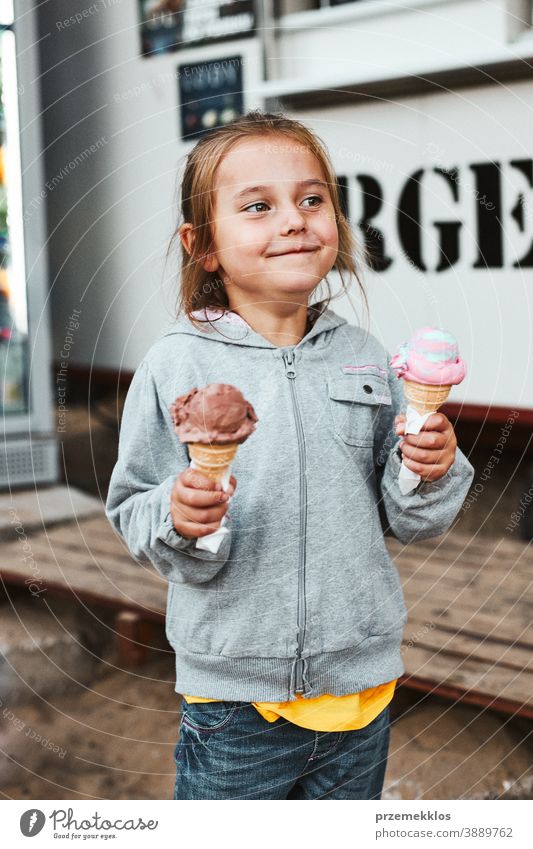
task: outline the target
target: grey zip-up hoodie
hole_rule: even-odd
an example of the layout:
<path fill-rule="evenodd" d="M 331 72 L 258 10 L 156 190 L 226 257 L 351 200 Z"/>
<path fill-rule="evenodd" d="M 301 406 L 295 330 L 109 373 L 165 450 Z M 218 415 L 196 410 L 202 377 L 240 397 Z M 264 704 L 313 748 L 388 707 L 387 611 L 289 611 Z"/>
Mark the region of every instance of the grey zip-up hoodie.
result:
<path fill-rule="evenodd" d="M 169 583 L 165 632 L 176 653 L 176 692 L 216 699 L 279 702 L 329 693 L 341 697 L 397 678 L 404 672 L 400 649 L 407 614 L 398 573 L 386 549 L 382 524 L 403 543 L 440 535 L 450 526 L 466 496 L 474 470 L 460 450 L 450 471 L 436 483 L 421 482 L 414 492 L 402 496 L 397 481 L 401 458 L 392 421 L 405 406 L 401 382 L 388 365 L 389 355 L 374 337 L 327 309 L 297 346 L 278 348 L 231 313 L 200 331 L 185 316 L 149 351 L 134 376 L 124 407 L 118 460 L 112 476 L 106 509 L 110 520 L 136 558 L 150 561 Z M 177 396 L 212 382 L 235 384 L 252 404 L 259 418 L 256 430 L 238 450 L 232 469 L 238 484 L 228 510 L 229 533 L 216 554 L 196 548 L 196 540 L 183 539 L 172 526 L 169 497 L 176 477 L 189 463 L 187 449 L 174 434 L 169 407 Z"/>

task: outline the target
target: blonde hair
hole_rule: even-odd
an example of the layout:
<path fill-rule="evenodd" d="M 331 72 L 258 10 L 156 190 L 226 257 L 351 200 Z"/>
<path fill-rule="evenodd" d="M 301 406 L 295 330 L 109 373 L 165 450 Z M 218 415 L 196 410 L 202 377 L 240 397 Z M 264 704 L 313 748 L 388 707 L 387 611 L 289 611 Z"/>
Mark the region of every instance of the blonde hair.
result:
<path fill-rule="evenodd" d="M 177 312 L 186 314 L 193 323 L 202 323 L 192 316 L 193 311 L 208 308 L 228 309 L 229 304 L 223 282 L 216 273 L 206 271 L 202 266 L 212 246 L 212 234 L 210 223 L 213 218 L 215 174 L 224 156 L 240 141 L 254 137 L 285 137 L 298 141 L 315 155 L 323 170 L 334 208 L 338 231 L 338 252 L 334 267 L 339 273 L 342 290 L 333 296 L 327 276 L 319 285 L 326 283 L 326 296 L 312 307 L 315 318 L 326 309 L 333 298 L 349 291 L 344 274 L 352 275 L 357 282 L 366 309 L 368 305 L 365 290 L 356 259 L 359 246 L 342 211 L 339 188 L 326 146 L 314 132 L 298 121 L 289 118 L 280 113 L 269 113 L 256 110 L 248 113 L 229 124 L 210 131 L 203 136 L 187 156 L 181 187 L 181 215 L 168 247 L 168 256 L 183 223 L 191 223 L 194 236 L 190 255 L 181 244 L 181 285 L 177 303 Z"/>

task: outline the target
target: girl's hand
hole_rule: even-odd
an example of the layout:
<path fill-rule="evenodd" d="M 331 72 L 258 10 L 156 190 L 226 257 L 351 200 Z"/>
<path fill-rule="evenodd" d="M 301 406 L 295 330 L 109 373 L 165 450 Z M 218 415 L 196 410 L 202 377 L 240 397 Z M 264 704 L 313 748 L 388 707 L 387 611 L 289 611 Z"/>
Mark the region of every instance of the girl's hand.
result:
<path fill-rule="evenodd" d="M 395 419 L 396 434 L 405 436 L 399 445 L 406 466 L 412 471 L 420 475 L 421 479 L 427 481 L 435 481 L 442 477 L 451 467 L 455 459 L 457 441 L 453 427 L 447 417 L 441 413 L 433 413 L 426 421 L 419 434 L 405 434 L 405 415 L 398 415 Z"/>
<path fill-rule="evenodd" d="M 231 475 L 228 491 L 224 492 L 220 484 L 211 479 L 194 469 L 186 468 L 176 479 L 171 495 L 171 516 L 175 529 L 184 538 L 195 538 L 205 536 L 217 530 L 221 520 L 227 511 L 229 498 L 233 495 L 237 484 L 235 477 Z"/>

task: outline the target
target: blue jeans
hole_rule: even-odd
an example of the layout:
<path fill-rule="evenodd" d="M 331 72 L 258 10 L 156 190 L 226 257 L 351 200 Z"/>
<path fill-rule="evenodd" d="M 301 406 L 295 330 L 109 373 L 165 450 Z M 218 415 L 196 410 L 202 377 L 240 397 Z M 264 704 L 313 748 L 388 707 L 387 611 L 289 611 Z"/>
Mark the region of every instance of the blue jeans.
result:
<path fill-rule="evenodd" d="M 187 704 L 183 699 L 179 741 L 175 748 L 176 778 L 174 796 L 175 800 L 298 799 L 334 799 L 339 800 L 380 799 L 387 761 L 390 731 L 390 719 L 388 706 L 366 727 L 359 730 L 340 732 L 316 732 L 297 726 L 280 717 L 273 723 L 267 722 L 250 703 L 230 701 Z"/>

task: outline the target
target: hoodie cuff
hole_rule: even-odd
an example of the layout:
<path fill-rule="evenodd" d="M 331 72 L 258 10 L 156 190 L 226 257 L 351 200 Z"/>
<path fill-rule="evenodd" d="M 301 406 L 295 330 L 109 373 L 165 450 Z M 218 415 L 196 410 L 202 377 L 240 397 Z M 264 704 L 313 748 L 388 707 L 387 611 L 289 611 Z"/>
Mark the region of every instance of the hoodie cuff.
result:
<path fill-rule="evenodd" d="M 174 549 L 180 551 L 185 551 L 195 546 L 198 538 L 185 538 L 177 532 L 173 524 L 170 511 L 157 531 L 157 539 Z"/>
<path fill-rule="evenodd" d="M 185 538 L 178 533 L 173 524 L 170 508 L 170 498 L 174 483 L 174 477 L 170 477 L 163 485 L 161 506 L 160 523 L 156 533 L 157 541 L 178 552 L 182 552 L 198 561 L 212 562 L 213 566 L 206 567 L 206 573 L 198 572 L 199 564 L 195 564 L 195 580 L 209 580 L 226 560 L 228 556 L 231 539 L 231 532 L 222 541 L 219 550 L 215 553 L 195 547 L 198 541 L 198 537 Z"/>
<path fill-rule="evenodd" d="M 168 545 L 173 549 L 182 551 L 192 547 L 196 544 L 196 538 L 183 538 L 176 530 L 172 521 L 170 506 L 171 502 L 171 496 L 175 481 L 174 475 L 166 479 L 161 486 L 161 496 L 159 518 L 159 525 L 156 532 L 156 538 L 160 541 Z"/>
<path fill-rule="evenodd" d="M 172 521 L 171 513 L 169 511 L 156 534 L 158 540 L 176 551 L 180 551 L 200 560 L 213 561 L 220 564 L 221 560 L 225 560 L 227 556 L 226 552 L 227 546 L 226 542 L 227 537 L 224 538 L 220 546 L 219 550 L 215 553 L 195 547 L 198 541 L 197 537 L 189 538 L 185 538 L 178 533 L 175 528 Z"/>

